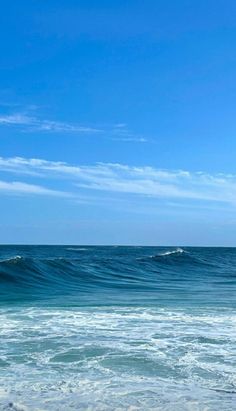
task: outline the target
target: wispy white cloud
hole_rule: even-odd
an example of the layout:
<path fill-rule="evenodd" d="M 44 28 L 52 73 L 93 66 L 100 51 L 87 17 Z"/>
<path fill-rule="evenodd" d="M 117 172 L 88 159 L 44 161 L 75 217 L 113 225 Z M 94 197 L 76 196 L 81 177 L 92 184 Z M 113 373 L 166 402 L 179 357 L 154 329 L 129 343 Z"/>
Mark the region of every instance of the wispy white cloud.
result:
<path fill-rule="evenodd" d="M 119 129 L 126 128 L 127 126 L 127 124 L 125 123 L 118 123 L 114 125 L 114 128 Z"/>
<path fill-rule="evenodd" d="M 15 113 L 17 114 L 5 115 L 0 115 L 0 125 L 16 126 L 20 126 L 26 131 L 36 131 L 34 130 L 49 132 L 61 132 L 82 133 L 97 133 L 101 131 L 100 129 L 93 127 L 89 127 L 76 124 L 62 122 L 58 121 L 54 121 L 42 119 L 37 117 L 28 115 L 29 114 Z"/>
<path fill-rule="evenodd" d="M 26 112 L 20 113 L 8 114 L 0 115 L 0 125 L 5 126 L 18 127 L 21 131 L 28 132 L 35 132 L 33 131 L 43 132 L 60 133 L 62 132 L 67 133 L 90 134 L 98 134 L 103 136 L 104 138 L 109 139 L 114 141 L 127 142 L 146 143 L 148 140 L 144 137 L 134 133 L 128 129 L 126 123 L 120 123 L 113 125 L 101 127 L 87 126 L 66 122 L 56 121 L 45 119 L 36 116 L 31 115 L 32 110 L 35 110 L 37 107 L 32 106 L 30 109 L 30 114 L 26 109 Z"/>
<path fill-rule="evenodd" d="M 129 129 L 125 123 L 117 123 L 119 124 L 115 124 L 111 131 L 112 139 L 112 140 L 117 141 L 126 142 L 130 142 L 147 143 L 149 140 L 141 135 L 134 133 L 130 130 Z"/>
<path fill-rule="evenodd" d="M 72 196 L 70 193 L 65 192 L 51 189 L 38 185 L 30 184 L 18 181 L 9 182 L 0 180 L 0 192 L 4 192 L 8 194 L 21 194 L 25 195 L 25 194 L 49 196 L 61 197 L 68 198 Z"/>
<path fill-rule="evenodd" d="M 112 139 L 114 141 L 129 142 L 146 143 L 149 141 L 147 139 L 143 137 L 131 136 L 117 136 Z"/>
<path fill-rule="evenodd" d="M 151 167 L 137 167 L 126 165 L 110 163 L 100 163 L 90 166 L 81 166 L 71 165 L 67 163 L 40 159 L 29 159 L 18 157 L 13 158 L 0 158 L 0 170 L 4 171 L 34 175 L 40 175 L 45 178 L 63 180 L 63 182 L 71 187 L 70 191 L 77 193 L 82 190 L 115 193 L 119 193 L 124 195 L 141 196 L 145 198 L 174 199 L 180 201 L 198 201 L 227 203 L 232 205 L 236 205 L 236 175 L 226 174 L 218 174 L 214 175 L 202 172 L 193 172 L 181 170 L 164 170 Z"/>
<path fill-rule="evenodd" d="M 5 125 L 26 125 L 24 126 L 32 125 L 34 118 L 23 114 L 14 114 L 10 115 L 1 115 L 0 118 L 0 124 Z"/>

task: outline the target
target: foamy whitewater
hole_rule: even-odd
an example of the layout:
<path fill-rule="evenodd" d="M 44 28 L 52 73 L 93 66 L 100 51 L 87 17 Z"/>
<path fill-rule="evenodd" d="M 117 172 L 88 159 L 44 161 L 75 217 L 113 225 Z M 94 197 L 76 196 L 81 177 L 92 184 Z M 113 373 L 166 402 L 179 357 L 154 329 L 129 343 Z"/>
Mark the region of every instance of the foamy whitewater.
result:
<path fill-rule="evenodd" d="M 118 247 L 53 246 L 0 246 L 0 410 L 30 411 L 57 410 L 109 410 L 228 411 L 236 409 L 236 249 L 228 248 Z"/>

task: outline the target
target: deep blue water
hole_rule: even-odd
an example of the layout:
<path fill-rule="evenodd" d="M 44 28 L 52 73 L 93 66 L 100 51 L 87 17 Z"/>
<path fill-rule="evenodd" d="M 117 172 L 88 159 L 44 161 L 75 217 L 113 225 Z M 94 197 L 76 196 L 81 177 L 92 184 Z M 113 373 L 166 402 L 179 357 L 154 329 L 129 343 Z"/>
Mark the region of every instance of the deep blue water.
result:
<path fill-rule="evenodd" d="M 0 410 L 162 410 L 213 410 L 235 410 L 236 404 L 236 248 L 110 247 L 64 246 L 0 246 Z"/>

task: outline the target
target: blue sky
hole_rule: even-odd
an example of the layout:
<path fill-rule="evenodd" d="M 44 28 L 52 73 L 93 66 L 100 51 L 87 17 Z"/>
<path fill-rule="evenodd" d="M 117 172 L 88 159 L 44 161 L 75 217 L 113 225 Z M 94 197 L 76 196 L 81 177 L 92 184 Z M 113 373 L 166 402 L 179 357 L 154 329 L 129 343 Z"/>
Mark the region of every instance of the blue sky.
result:
<path fill-rule="evenodd" d="M 1 4 L 0 29 L 1 34 L 0 93 L 0 243 L 47 243 L 178 245 L 236 245 L 236 168 L 235 164 L 236 142 L 236 51 L 236 5 L 234 1 L 141 0 L 117 1 L 49 0 L 45 2 L 20 0 Z"/>

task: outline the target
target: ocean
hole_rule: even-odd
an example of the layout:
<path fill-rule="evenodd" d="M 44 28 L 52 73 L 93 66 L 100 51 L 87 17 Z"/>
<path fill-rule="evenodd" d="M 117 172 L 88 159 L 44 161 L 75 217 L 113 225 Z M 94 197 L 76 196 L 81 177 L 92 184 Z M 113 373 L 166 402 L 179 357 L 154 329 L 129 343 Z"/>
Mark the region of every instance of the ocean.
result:
<path fill-rule="evenodd" d="M 101 246 L 13 246 L 1 245 L 0 253 L 0 410 L 31 411 L 109 410 L 214 411 L 228 411 L 236 409 L 236 248 L 149 247 Z"/>

